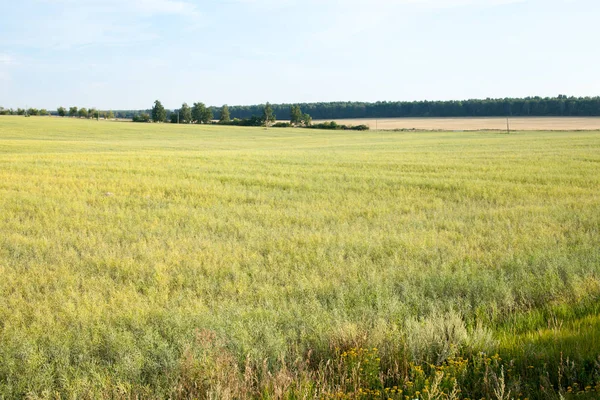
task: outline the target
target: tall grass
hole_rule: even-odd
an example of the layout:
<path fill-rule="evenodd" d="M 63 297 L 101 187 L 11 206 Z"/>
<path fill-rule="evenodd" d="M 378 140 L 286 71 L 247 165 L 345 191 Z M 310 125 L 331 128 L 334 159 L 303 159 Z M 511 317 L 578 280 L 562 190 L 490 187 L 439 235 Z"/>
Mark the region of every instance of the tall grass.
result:
<path fill-rule="evenodd" d="M 278 129 L 114 123 L 65 119 L 1 117 L 0 130 L 0 397 L 97 397 L 314 398 L 330 396 L 382 397 L 408 382 L 450 396 L 504 396 L 539 398 L 580 391 L 599 382 L 597 323 L 600 288 L 600 134 L 596 132 L 550 133 L 356 133 Z M 403 388 L 405 394 L 427 398 L 421 390 Z"/>

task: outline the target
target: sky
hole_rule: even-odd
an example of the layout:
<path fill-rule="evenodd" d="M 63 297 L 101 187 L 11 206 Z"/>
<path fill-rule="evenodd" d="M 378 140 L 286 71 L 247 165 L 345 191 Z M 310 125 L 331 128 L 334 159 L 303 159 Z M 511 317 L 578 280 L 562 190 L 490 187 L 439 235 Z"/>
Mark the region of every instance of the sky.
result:
<path fill-rule="evenodd" d="M 59 106 L 95 107 L 101 109 L 149 109 L 157 98 L 168 108 L 178 108 L 183 103 L 203 102 L 208 105 L 350 101 L 443 100 L 455 99 L 569 95 L 578 96 L 600 96 L 600 22 L 600 1 L 594 0 L 21 0 L 0 0 L 0 107 L 33 107 L 54 110 Z"/>

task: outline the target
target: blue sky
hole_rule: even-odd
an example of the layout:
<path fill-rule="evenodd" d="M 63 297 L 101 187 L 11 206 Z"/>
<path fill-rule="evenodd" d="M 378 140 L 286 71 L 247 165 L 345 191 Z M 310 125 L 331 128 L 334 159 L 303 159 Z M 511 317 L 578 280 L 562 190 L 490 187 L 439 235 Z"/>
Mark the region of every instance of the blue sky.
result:
<path fill-rule="evenodd" d="M 168 108 L 198 101 L 211 105 L 293 102 L 462 99 L 469 98 L 571 95 L 582 96 L 600 95 L 600 2 L 594 0 L 206 0 L 5 0 L 0 13 L 0 106 L 48 108 L 73 105 L 106 109 L 148 109 L 157 98 Z"/>

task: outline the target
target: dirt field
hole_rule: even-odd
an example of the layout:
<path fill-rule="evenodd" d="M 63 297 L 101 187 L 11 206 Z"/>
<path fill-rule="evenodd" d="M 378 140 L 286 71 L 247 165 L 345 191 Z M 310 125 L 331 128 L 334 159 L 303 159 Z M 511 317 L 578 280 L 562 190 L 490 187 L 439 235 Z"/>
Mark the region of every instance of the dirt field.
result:
<path fill-rule="evenodd" d="M 389 118 L 385 119 L 350 119 L 336 120 L 339 124 L 356 125 L 363 124 L 367 125 L 372 129 L 386 130 L 401 129 L 434 130 L 506 130 L 507 124 L 506 118 Z M 517 117 L 513 118 L 509 118 L 510 130 L 600 130 L 600 117 Z M 323 121 L 312 121 L 316 123 Z"/>

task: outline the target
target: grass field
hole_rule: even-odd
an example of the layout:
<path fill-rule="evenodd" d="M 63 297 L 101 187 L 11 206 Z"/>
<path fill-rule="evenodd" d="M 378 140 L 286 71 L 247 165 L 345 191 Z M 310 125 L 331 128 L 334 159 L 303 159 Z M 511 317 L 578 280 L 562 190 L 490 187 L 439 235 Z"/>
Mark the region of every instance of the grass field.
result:
<path fill-rule="evenodd" d="M 523 398 L 596 397 L 600 382 L 600 132 L 518 132 L 511 135 L 487 132 L 353 132 L 105 122 L 52 118 L 0 117 L 0 398 L 319 398 L 378 399 Z"/>
<path fill-rule="evenodd" d="M 419 130 L 475 131 L 480 130 L 492 130 L 507 131 L 507 118 L 481 118 L 393 118 L 371 119 L 344 119 L 336 120 L 339 124 L 356 125 L 367 124 L 371 129 L 388 130 L 414 129 Z M 600 117 L 509 117 L 509 125 L 511 130 L 524 131 L 567 131 L 590 130 L 600 130 Z M 314 121 L 317 123 L 322 121 Z"/>

